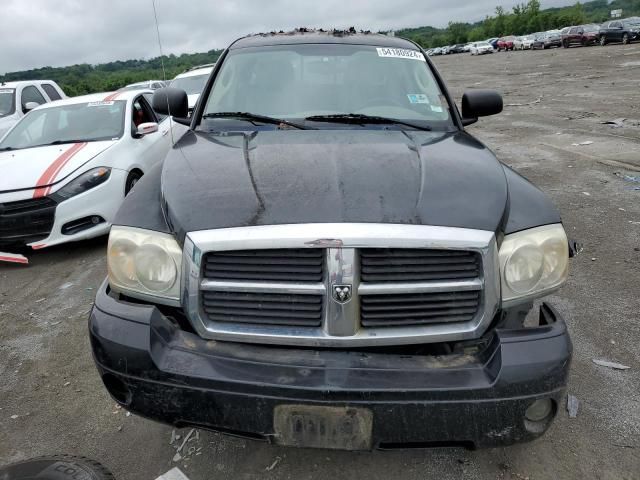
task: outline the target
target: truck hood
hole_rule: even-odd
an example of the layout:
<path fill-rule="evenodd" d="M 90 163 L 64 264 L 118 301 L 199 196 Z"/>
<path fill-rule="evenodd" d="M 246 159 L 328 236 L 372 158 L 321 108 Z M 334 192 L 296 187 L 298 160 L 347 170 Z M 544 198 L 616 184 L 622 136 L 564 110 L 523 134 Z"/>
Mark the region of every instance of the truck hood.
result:
<path fill-rule="evenodd" d="M 117 142 L 113 141 L 102 141 L 77 144 L 69 144 L 29 148 L 11 151 L 0 152 L 0 193 L 19 190 L 32 189 L 36 187 L 43 187 L 61 182 L 91 160 Z"/>
<path fill-rule="evenodd" d="M 503 221 L 508 202 L 507 182 L 502 166 L 486 147 L 466 133 L 379 131 L 363 130 L 317 131 L 272 130 L 248 133 L 233 133 L 222 136 L 190 131 L 181 139 L 168 156 L 163 166 L 162 185 L 166 213 L 173 229 L 182 238 L 186 232 L 229 227 L 282 224 L 346 222 L 435 225 L 498 231 Z"/>

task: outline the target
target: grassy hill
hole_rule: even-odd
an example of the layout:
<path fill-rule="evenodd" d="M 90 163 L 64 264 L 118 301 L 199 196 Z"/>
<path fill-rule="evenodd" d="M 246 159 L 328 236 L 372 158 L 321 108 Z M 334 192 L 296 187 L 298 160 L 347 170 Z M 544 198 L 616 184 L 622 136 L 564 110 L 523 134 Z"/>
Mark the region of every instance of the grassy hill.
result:
<path fill-rule="evenodd" d="M 69 96 L 73 96 L 97 92 L 115 90 L 127 84 L 153 79 L 163 79 L 162 63 L 160 56 L 149 60 L 136 60 L 118 61 L 96 65 L 82 64 L 58 68 L 48 67 L 18 72 L 13 72 L 0 76 L 0 82 L 5 81 L 42 79 L 50 79 L 56 81 Z M 213 50 L 204 53 L 184 54 L 179 56 L 171 55 L 164 57 L 164 61 L 167 79 L 169 79 L 193 66 L 216 62 L 223 50 Z"/>
<path fill-rule="evenodd" d="M 521 35 L 556 28 L 587 23 L 600 23 L 606 21 L 612 9 L 622 9 L 624 16 L 640 15 L 640 0 L 594 0 L 566 7 L 542 9 L 540 0 L 529 0 L 508 11 L 498 6 L 492 15 L 487 15 L 484 20 L 475 23 L 451 22 L 445 29 L 428 26 L 397 31 L 396 35 L 414 40 L 426 48 L 486 39 L 506 35 Z M 152 79 L 162 79 L 161 58 L 157 57 L 149 60 L 135 60 L 119 61 L 96 65 L 82 64 L 59 68 L 48 67 L 0 75 L 0 81 L 39 79 L 52 79 L 59 83 L 68 95 L 72 96 L 101 91 L 111 91 L 130 83 Z M 189 68 L 197 65 L 215 62 L 223 51 L 211 49 L 211 52 L 164 56 L 167 79 L 170 79 Z"/>

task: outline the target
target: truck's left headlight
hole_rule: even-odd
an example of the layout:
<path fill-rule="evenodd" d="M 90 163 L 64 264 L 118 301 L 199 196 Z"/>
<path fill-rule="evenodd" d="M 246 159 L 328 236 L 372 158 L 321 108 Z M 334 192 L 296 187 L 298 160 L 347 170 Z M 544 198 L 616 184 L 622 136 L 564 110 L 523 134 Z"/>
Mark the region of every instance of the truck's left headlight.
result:
<path fill-rule="evenodd" d="M 508 235 L 504 238 L 499 252 L 503 302 L 513 303 L 519 300 L 545 295 L 556 289 L 566 281 L 568 274 L 569 249 L 567 236 L 562 225 L 554 224 L 535 228 Z"/>
<path fill-rule="evenodd" d="M 159 303 L 176 304 L 180 302 L 180 277 L 182 258 L 182 252 L 174 237 L 168 234 L 130 227 L 115 226 L 111 229 L 108 245 L 108 269 L 109 283 L 112 289 L 118 292 L 135 298 L 154 299 Z"/>

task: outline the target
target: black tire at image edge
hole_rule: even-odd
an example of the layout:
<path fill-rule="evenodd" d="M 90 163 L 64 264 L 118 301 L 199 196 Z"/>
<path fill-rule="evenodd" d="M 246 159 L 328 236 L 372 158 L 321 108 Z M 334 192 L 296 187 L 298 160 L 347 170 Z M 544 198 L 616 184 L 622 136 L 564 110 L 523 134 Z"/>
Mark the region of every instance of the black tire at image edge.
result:
<path fill-rule="evenodd" d="M 94 480 L 115 480 L 113 474 L 105 467 L 96 461 L 83 457 L 67 455 L 55 455 L 51 456 L 45 456 L 20 462 L 4 467 L 0 467 L 0 478 L 3 480 L 23 480 L 35 478 L 40 478 L 44 480 L 67 480 L 71 479 Z"/>

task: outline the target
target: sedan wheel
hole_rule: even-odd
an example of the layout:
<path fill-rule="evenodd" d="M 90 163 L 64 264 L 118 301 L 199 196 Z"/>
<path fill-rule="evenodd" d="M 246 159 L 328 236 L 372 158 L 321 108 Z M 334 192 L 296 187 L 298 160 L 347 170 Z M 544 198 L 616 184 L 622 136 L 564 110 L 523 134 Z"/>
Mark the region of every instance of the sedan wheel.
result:
<path fill-rule="evenodd" d="M 629 44 L 629 38 L 628 34 L 625 33 L 623 36 L 622 43 L 625 45 Z"/>
<path fill-rule="evenodd" d="M 142 174 L 136 171 L 131 171 L 133 172 L 130 172 L 127 178 L 125 185 L 125 194 L 126 196 L 140 179 L 142 176 Z"/>
<path fill-rule="evenodd" d="M 606 43 L 606 38 L 603 36 L 600 37 L 600 42 L 599 42 L 601 46 L 605 46 L 607 42 Z"/>

